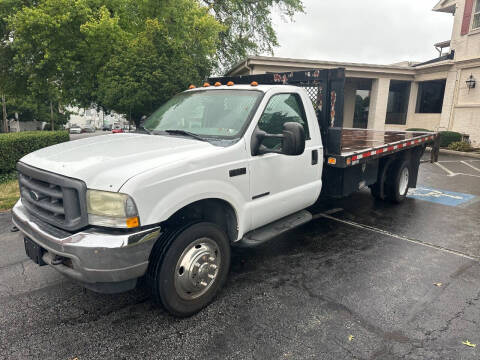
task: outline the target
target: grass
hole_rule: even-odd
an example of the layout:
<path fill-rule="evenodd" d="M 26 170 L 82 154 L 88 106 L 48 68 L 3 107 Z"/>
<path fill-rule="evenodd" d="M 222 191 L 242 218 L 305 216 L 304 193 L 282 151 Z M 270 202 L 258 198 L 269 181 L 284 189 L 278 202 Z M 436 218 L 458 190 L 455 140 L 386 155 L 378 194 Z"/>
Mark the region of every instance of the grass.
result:
<path fill-rule="evenodd" d="M 18 185 L 18 181 L 15 174 L 8 174 L 6 175 L 0 175 L 0 212 L 10 210 L 20 197 L 19 189 Z"/>

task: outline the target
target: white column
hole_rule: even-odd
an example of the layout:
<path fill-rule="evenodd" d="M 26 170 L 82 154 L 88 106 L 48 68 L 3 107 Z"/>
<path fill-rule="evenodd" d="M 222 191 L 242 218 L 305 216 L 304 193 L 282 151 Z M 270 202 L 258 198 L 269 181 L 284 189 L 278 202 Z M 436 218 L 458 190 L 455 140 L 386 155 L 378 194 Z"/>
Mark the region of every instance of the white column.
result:
<path fill-rule="evenodd" d="M 457 77 L 458 71 L 454 68 L 448 72 L 446 83 L 443 103 L 439 130 L 451 130 L 453 125 L 454 108 L 458 90 L 457 81 Z"/>
<path fill-rule="evenodd" d="M 384 130 L 385 124 L 389 92 L 390 82 L 390 78 L 378 78 L 373 81 L 370 96 L 369 114 L 368 121 L 368 128 L 378 130 Z"/>
<path fill-rule="evenodd" d="M 353 127 L 356 96 L 356 84 L 352 82 L 346 82 L 344 90 L 344 116 L 343 127 L 349 128 Z"/>
<path fill-rule="evenodd" d="M 409 100 L 407 114 L 407 120 L 406 122 L 407 128 L 412 128 L 419 127 L 415 125 L 415 115 L 417 102 L 418 92 L 418 82 L 411 81 Z"/>

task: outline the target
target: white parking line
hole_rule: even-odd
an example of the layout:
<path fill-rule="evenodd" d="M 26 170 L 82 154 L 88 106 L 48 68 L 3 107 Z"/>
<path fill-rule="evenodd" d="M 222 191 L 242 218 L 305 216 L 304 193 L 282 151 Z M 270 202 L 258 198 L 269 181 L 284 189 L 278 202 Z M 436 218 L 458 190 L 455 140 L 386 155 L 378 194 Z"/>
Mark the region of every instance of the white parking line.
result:
<path fill-rule="evenodd" d="M 440 160 L 437 162 L 442 163 L 456 163 L 460 161 L 458 160 Z M 475 159 L 471 160 L 466 160 L 464 161 L 473 162 L 480 162 L 480 159 Z M 429 159 L 428 161 L 430 161 Z"/>
<path fill-rule="evenodd" d="M 455 173 L 453 172 L 445 166 L 441 164 L 439 163 L 441 162 L 435 162 L 434 164 L 436 165 L 446 172 L 447 172 L 447 176 L 449 176 L 453 177 L 458 175 L 462 175 L 467 176 L 480 178 L 480 175 L 471 174 L 463 173 Z M 464 161 L 451 161 L 457 163 L 459 162 L 470 167 L 471 168 L 476 170 L 480 172 L 480 169 Z"/>
<path fill-rule="evenodd" d="M 480 169 L 476 167 L 471 164 L 468 163 L 464 161 L 461 161 L 462 164 L 463 162 L 463 164 L 468 166 L 473 169 L 479 172 L 480 172 Z"/>
<path fill-rule="evenodd" d="M 444 166 L 438 162 L 433 163 L 435 164 L 442 169 L 448 173 L 448 176 L 454 176 L 458 174 L 454 173 Z"/>
<path fill-rule="evenodd" d="M 451 254 L 465 258 L 473 261 L 480 262 L 480 257 L 473 256 L 462 252 L 450 249 L 444 247 L 420 240 L 416 239 L 412 239 L 401 235 L 394 234 L 385 230 L 379 229 L 371 226 L 358 223 L 352 221 L 339 219 L 326 213 L 314 214 L 313 219 L 317 219 L 321 217 L 352 226 L 358 228 L 374 232 L 394 238 L 408 242 L 417 245 L 437 250 L 442 252 Z"/>

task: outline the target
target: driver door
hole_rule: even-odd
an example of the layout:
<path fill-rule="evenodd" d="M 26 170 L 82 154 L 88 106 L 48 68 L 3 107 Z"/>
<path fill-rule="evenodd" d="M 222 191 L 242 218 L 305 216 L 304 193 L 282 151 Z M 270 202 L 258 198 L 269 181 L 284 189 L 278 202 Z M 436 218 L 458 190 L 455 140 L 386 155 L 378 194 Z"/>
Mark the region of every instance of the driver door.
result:
<path fill-rule="evenodd" d="M 303 154 L 296 156 L 289 156 L 281 154 L 269 154 L 250 156 L 251 221 L 252 227 L 254 229 L 307 207 L 315 202 L 321 189 L 321 164 L 312 164 L 312 151 L 319 149 L 313 144 L 309 134 L 309 127 L 301 95 L 293 92 L 278 93 L 271 96 L 257 124 L 260 129 L 270 134 L 281 134 L 285 122 L 298 122 L 304 127 L 306 138 L 306 146 Z M 266 148 L 281 150 L 281 139 L 267 138 L 262 143 Z"/>

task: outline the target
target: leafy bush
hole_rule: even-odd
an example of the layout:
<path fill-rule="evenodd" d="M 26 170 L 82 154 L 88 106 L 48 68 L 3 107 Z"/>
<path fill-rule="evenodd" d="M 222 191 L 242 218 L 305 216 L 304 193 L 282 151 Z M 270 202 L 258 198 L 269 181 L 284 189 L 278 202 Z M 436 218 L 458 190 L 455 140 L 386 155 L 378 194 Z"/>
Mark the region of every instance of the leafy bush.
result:
<path fill-rule="evenodd" d="M 4 173 L 0 173 L 0 184 L 5 183 L 12 181 L 17 180 L 17 173 L 14 171 L 10 171 L 12 172 Z"/>
<path fill-rule="evenodd" d="M 406 131 L 411 131 L 426 132 L 432 132 L 432 130 L 425 129 L 421 128 L 408 128 L 410 129 L 406 129 Z"/>
<path fill-rule="evenodd" d="M 456 142 L 461 142 L 462 138 L 461 134 L 457 132 L 447 131 L 441 131 L 440 133 L 439 131 L 440 141 L 440 147 L 448 147 L 451 143 Z"/>
<path fill-rule="evenodd" d="M 473 149 L 469 143 L 462 141 L 458 141 L 460 142 L 455 142 L 451 143 L 448 145 L 448 149 L 452 150 L 465 152 L 472 151 Z"/>
<path fill-rule="evenodd" d="M 11 172 L 15 170 L 17 161 L 27 154 L 36 150 L 69 140 L 69 134 L 65 131 L 31 131 L 29 132 L 24 132 L 0 134 L 0 174 L 3 174 Z"/>

